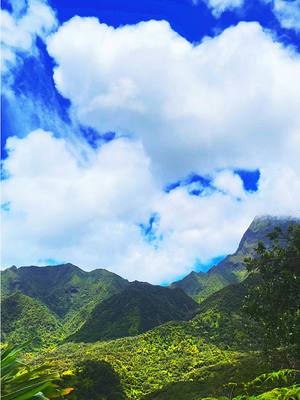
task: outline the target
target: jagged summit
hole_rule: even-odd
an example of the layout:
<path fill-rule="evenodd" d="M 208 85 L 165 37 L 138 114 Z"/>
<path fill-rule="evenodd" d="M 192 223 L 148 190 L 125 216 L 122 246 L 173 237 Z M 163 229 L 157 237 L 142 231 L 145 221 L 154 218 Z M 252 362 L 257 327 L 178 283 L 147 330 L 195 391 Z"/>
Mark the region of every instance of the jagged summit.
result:
<path fill-rule="evenodd" d="M 264 216 L 255 218 L 243 236 L 235 253 L 228 256 L 207 272 L 192 272 L 169 288 L 138 281 L 130 282 L 113 273 L 103 269 L 97 269 L 88 272 L 71 263 L 43 267 L 33 266 L 11 267 L 1 272 L 2 280 L 2 307 L 6 316 L 15 315 L 16 325 L 11 326 L 9 317 L 2 319 L 2 333 L 6 340 L 12 340 L 15 334 L 24 341 L 33 331 L 37 333 L 37 343 L 44 343 L 44 335 L 51 344 L 63 336 L 78 341 L 94 341 L 138 334 L 168 321 L 190 319 L 199 308 L 195 301 L 202 302 L 201 308 L 215 301 L 218 307 L 226 303 L 227 294 L 231 292 L 232 285 L 243 281 L 246 276 L 244 257 L 253 253 L 258 241 L 262 240 L 268 245 L 267 234 L 279 225 L 285 231 L 290 224 L 300 223 L 299 218 L 284 218 Z M 45 336 L 39 319 L 45 319 L 49 325 L 49 335 Z M 217 292 L 227 286 L 221 301 Z M 236 295 L 243 292 L 241 285 L 233 285 L 238 288 Z M 215 293 L 209 303 L 202 301 Z M 232 303 L 228 299 L 230 308 Z"/>
<path fill-rule="evenodd" d="M 255 217 L 242 237 L 237 250 L 235 253 L 226 257 L 216 265 L 211 268 L 208 272 L 192 272 L 181 280 L 171 284 L 171 287 L 179 287 L 196 300 L 200 302 L 211 294 L 228 285 L 241 282 L 246 276 L 246 270 L 244 262 L 244 258 L 254 253 L 255 248 L 258 242 L 262 240 L 267 246 L 270 241 L 267 235 L 278 226 L 284 231 L 287 230 L 289 225 L 300 223 L 300 219 L 296 217 L 282 217 L 265 215 Z"/>

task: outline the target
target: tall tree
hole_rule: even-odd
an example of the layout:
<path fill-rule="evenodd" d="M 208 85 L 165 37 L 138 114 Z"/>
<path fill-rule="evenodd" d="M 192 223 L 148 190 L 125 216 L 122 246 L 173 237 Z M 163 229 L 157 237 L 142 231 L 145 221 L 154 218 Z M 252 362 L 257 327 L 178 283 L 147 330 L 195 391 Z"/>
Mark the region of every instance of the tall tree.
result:
<path fill-rule="evenodd" d="M 255 257 L 245 259 L 250 275 L 256 275 L 257 279 L 257 284 L 250 289 L 245 301 L 245 310 L 254 320 L 258 321 L 261 328 L 261 333 L 263 341 L 264 349 L 269 356 L 274 356 L 278 351 L 286 356 L 280 360 L 284 363 L 295 366 L 300 363 L 300 224 L 291 224 L 287 231 L 283 232 L 280 228 L 276 228 L 272 233 L 268 235 L 271 240 L 271 244 L 267 247 L 260 241 L 257 247 Z"/>

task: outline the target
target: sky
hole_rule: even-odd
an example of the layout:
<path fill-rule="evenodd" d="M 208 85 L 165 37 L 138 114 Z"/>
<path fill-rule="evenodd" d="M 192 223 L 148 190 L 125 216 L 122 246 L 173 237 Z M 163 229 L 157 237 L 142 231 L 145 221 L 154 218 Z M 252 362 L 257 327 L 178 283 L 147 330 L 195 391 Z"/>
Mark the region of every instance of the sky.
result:
<path fill-rule="evenodd" d="M 29 265 L 48 265 L 71 262 L 85 269 L 106 268 L 128 279 L 167 284 L 193 271 L 206 270 L 226 255 L 234 252 L 243 234 L 256 215 L 300 216 L 300 0 L 160 0 L 130 1 L 116 0 L 80 1 L 6 0 L 2 2 L 1 75 L 2 79 L 1 168 L 2 267 Z"/>

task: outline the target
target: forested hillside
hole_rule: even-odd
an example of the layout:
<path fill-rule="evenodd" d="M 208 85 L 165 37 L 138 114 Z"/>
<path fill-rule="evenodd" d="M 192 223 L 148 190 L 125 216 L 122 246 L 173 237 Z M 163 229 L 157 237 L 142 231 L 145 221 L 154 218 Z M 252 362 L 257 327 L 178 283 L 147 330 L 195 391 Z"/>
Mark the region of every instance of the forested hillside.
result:
<path fill-rule="evenodd" d="M 32 308 L 37 307 L 36 311 L 31 314 L 39 313 L 37 305 L 43 305 L 43 310 L 57 320 L 59 325 L 63 325 L 63 332 L 60 327 L 55 334 L 53 331 L 53 342 L 58 337 L 62 338 L 62 331 L 64 338 L 78 330 L 88 317 L 93 308 L 102 301 L 126 288 L 129 284 L 129 282 L 115 274 L 103 269 L 99 269 L 87 272 L 76 266 L 71 264 L 64 264 L 62 265 L 41 267 L 33 266 L 23 267 L 17 268 L 14 266 L 1 272 L 2 290 L 2 297 L 4 300 L 8 297 L 18 292 L 24 294 L 27 301 L 35 299 L 35 302 L 31 302 Z M 22 337 L 30 339 L 31 335 L 30 331 L 35 328 L 35 323 L 28 321 L 29 325 Z M 36 335 L 39 338 L 34 342 L 37 344 L 44 341 L 37 330 Z M 2 306 L 4 314 L 8 313 L 6 301 L 3 301 Z M 2 319 L 2 331 L 5 335 L 6 329 L 6 320 Z"/>
<path fill-rule="evenodd" d="M 34 347 L 48 346 L 55 343 L 59 343 L 64 337 L 66 333 L 62 321 L 44 305 L 37 300 L 18 292 L 16 292 L 1 301 L 1 332 L 3 341 L 13 343 L 24 343 L 29 339 L 33 339 L 31 346 Z"/>
<path fill-rule="evenodd" d="M 244 236 L 235 255 L 230 256 L 213 269 L 212 276 L 217 272 L 221 276 L 236 276 L 236 281 L 217 290 L 211 287 L 212 294 L 204 296 L 198 285 L 194 296 L 201 303 L 197 303 L 179 288 L 162 287 L 139 282 L 129 282 L 105 270 L 86 272 L 70 264 L 50 267 L 13 267 L 3 272 L 2 327 L 2 340 L 20 344 L 29 338 L 34 341 L 26 347 L 32 352 L 24 355 L 24 360 L 37 366 L 46 364 L 62 378 L 61 385 L 75 388 L 67 397 L 73 400 L 198 400 L 208 398 L 233 399 L 235 395 L 237 400 L 273 399 L 297 400 L 300 396 L 299 378 L 300 358 L 300 224 L 294 220 L 264 219 L 255 220 Z"/>
<path fill-rule="evenodd" d="M 73 341 L 94 342 L 98 340 L 136 335 L 169 321 L 190 319 L 195 313 L 198 307 L 196 303 L 180 289 L 171 289 L 139 282 L 134 282 L 123 291 L 112 296 L 99 304 L 97 304 L 86 321 L 80 329 L 67 340 Z"/>
<path fill-rule="evenodd" d="M 43 303 L 53 312 L 62 318 L 69 318 L 81 308 L 88 306 L 91 301 L 100 301 L 122 290 L 127 286 L 129 282 L 115 274 L 103 269 L 99 269 L 87 272 L 76 266 L 69 263 L 61 265 L 41 267 L 31 266 L 16 268 L 14 266 L 2 272 L 2 292 L 3 296 L 19 291 L 28 296 L 35 298 Z"/>

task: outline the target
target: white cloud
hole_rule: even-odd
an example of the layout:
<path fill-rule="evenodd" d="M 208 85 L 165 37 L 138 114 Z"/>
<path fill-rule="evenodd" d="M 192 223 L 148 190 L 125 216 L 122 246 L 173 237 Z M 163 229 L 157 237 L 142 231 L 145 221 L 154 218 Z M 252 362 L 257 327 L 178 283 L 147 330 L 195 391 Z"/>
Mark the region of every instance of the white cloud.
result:
<path fill-rule="evenodd" d="M 132 133 L 140 139 L 158 175 L 170 180 L 187 174 L 192 170 L 204 173 L 216 169 L 237 167 L 244 168 L 258 168 L 291 158 L 299 169 L 298 148 L 291 148 L 289 142 L 298 136 L 300 129 L 300 83 L 298 78 L 300 70 L 299 56 L 278 43 L 256 23 L 242 23 L 226 30 L 214 38 L 206 38 L 202 43 L 194 46 L 174 32 L 166 22 L 153 21 L 115 29 L 99 23 L 97 19 L 75 17 L 59 29 L 48 41 L 49 52 L 57 62 L 54 77 L 58 90 L 72 102 L 73 111 L 82 123 L 92 126 L 100 131 L 114 131 Z M 80 59 L 80 67 L 74 67 Z"/>
<path fill-rule="evenodd" d="M 38 36 L 43 39 L 56 27 L 56 19 L 53 10 L 47 5 L 46 1 L 40 0 L 28 0 L 28 2 L 22 1 L 11 1 L 13 8 L 13 13 L 1 9 L 1 43 L 2 51 L 1 68 L 2 72 L 7 73 L 16 63 L 18 59 L 18 52 L 23 52 L 30 53 L 34 52 L 35 45 L 35 41 Z"/>
<path fill-rule="evenodd" d="M 50 133 L 35 131 L 23 139 L 13 138 L 8 139 L 9 156 L 3 163 L 10 177 L 3 182 L 3 203 L 9 202 L 9 211 L 4 211 L 2 221 L 3 237 L 2 265 L 44 264 L 43 259 L 53 259 L 72 262 L 86 269 L 105 267 L 127 278 L 145 280 L 155 283 L 173 280 L 178 276 L 190 272 L 197 257 L 204 263 L 217 255 L 233 252 L 242 234 L 255 215 L 263 213 L 300 215 L 300 211 L 296 200 L 300 195 L 300 183 L 293 170 L 283 167 L 277 170 L 262 171 L 261 188 L 257 193 L 248 194 L 243 191 L 237 177 L 227 171 L 216 174 L 215 184 L 222 188 L 222 192 L 214 192 L 202 197 L 190 196 L 182 186 L 167 194 L 162 192 L 150 167 L 150 162 L 141 144 L 127 139 L 120 139 L 106 144 L 96 151 L 87 165 L 81 165 L 71 153 L 65 140 L 53 137 Z M 144 239 L 138 223 L 145 222 L 154 211 L 160 216 L 157 235 L 163 237 L 154 246 Z M 237 202 L 236 195 L 243 199 Z"/>
<path fill-rule="evenodd" d="M 10 210 L 3 213 L 3 264 L 36 264 L 48 258 L 72 262 L 85 268 L 106 267 L 127 278 L 145 280 L 155 283 L 175 278 L 190 271 L 196 258 L 204 262 L 218 255 L 233 252 L 242 234 L 256 214 L 299 215 L 300 181 L 299 153 L 300 149 L 299 82 L 300 61 L 298 56 L 278 43 L 256 23 L 242 23 L 213 38 L 207 38 L 198 45 L 192 45 L 174 32 L 166 22 L 149 22 L 115 29 L 90 18 L 75 17 L 60 28 L 48 41 L 48 50 L 57 63 L 54 76 L 57 89 L 72 102 L 72 112 L 79 121 L 100 131 L 114 131 L 133 135 L 130 139 L 119 139 L 106 144 L 90 155 L 87 163 L 81 165 L 65 139 L 58 139 L 48 133 L 37 131 L 22 139 L 11 138 L 7 141 L 10 152 L 3 165 L 11 175 L 3 184 L 3 202 L 10 202 Z M 183 177 L 192 171 L 213 176 L 213 183 L 220 191 L 208 191 L 201 197 L 189 196 L 185 187 L 179 187 L 167 194 L 161 188 L 171 180 Z M 238 168 L 260 168 L 261 174 L 258 193 L 248 193 L 244 191 L 240 178 L 230 171 Z M 138 224 L 145 223 L 154 211 L 160 216 L 157 235 L 164 237 L 154 246 L 145 240 Z"/>
<path fill-rule="evenodd" d="M 122 244 L 125 239 L 129 247 L 139 239 L 139 228 L 134 224 L 148 218 L 149 208 L 147 200 L 152 198 L 156 188 L 148 169 L 149 161 L 139 144 L 122 139 L 107 144 L 94 154 L 88 165 L 80 165 L 69 150 L 65 140 L 56 138 L 42 131 L 34 131 L 24 139 L 8 138 L 9 157 L 4 162 L 4 168 L 9 172 L 9 178 L 3 182 L 3 203 L 10 202 L 10 211 L 4 213 L 3 220 L 4 237 L 3 246 L 6 256 L 2 259 L 5 265 L 9 264 L 12 258 L 22 264 L 45 258 L 74 259 L 84 264 L 90 260 L 107 264 L 116 257 L 126 250 Z"/>
<path fill-rule="evenodd" d="M 242 7 L 244 3 L 244 0 L 202 0 L 205 1 L 209 8 L 212 9 L 212 14 L 217 18 L 219 18 L 223 12 L 228 11 L 234 10 Z"/>
<path fill-rule="evenodd" d="M 295 31 L 300 33 L 300 0 L 294 0 L 290 1 L 284 0 L 275 0 L 273 4 L 273 11 L 280 23 L 283 28 L 296 30 Z"/>
<path fill-rule="evenodd" d="M 240 199 L 244 197 L 245 193 L 243 187 L 243 183 L 240 177 L 236 174 L 231 171 L 227 170 L 225 170 L 216 174 L 216 175 L 213 181 L 214 186 L 218 189 L 236 198 Z"/>
<path fill-rule="evenodd" d="M 46 57 L 46 50 L 39 48 L 36 43 L 38 38 L 45 42 L 47 36 L 57 28 L 58 22 L 54 11 L 48 4 L 46 0 L 7 0 L 11 7 L 11 11 L 1 10 L 1 21 L 2 79 L 2 94 L 5 106 L 5 119 L 12 122 L 3 124 L 5 129 L 9 128 L 12 130 L 3 132 L 4 137 L 15 135 L 23 137 L 33 130 L 39 128 L 52 131 L 57 136 L 68 137 L 69 146 L 77 154 L 88 154 L 90 149 L 88 144 L 82 140 L 82 133 L 75 118 L 71 115 L 66 118 L 67 110 L 65 114 L 53 83 L 49 76 L 49 62 Z M 31 58 L 29 66 L 23 64 L 27 57 Z M 30 73 L 32 68 L 32 81 L 30 77 Z M 14 77 L 18 78 L 16 82 Z"/>
<path fill-rule="evenodd" d="M 266 4 L 270 4 L 272 10 L 275 16 L 278 20 L 280 24 L 283 28 L 294 30 L 299 33 L 300 29 L 300 0 L 261 0 L 261 2 Z M 219 18 L 226 11 L 236 11 L 240 9 L 244 6 L 245 2 L 244 0 L 203 0 L 211 10 L 215 18 Z M 199 0 L 192 0 L 193 5 L 197 5 L 199 2 Z"/>

